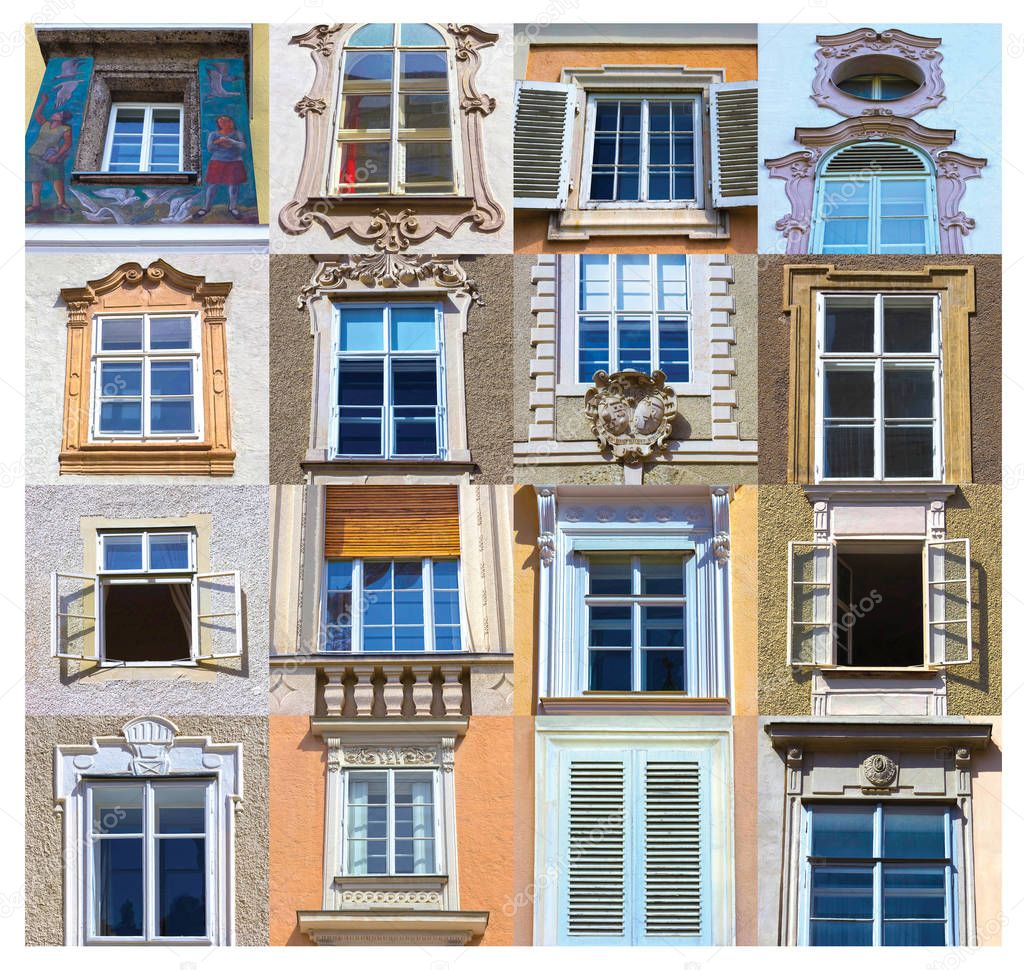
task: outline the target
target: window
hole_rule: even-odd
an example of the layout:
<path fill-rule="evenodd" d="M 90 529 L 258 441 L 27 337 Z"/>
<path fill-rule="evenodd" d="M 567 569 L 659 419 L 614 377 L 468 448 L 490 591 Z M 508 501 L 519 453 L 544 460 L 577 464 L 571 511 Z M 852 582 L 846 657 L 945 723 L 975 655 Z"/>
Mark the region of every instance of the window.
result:
<path fill-rule="evenodd" d="M 680 555 L 646 554 L 630 556 L 593 555 L 588 558 L 588 587 L 586 597 L 588 640 L 588 682 L 590 691 L 686 691 L 686 557 Z"/>
<path fill-rule="evenodd" d="M 440 306 L 409 304 L 361 305 L 337 304 L 334 375 L 333 435 L 332 458 L 444 458 L 445 444 L 443 361 L 443 318 Z"/>
<path fill-rule="evenodd" d="M 182 149 L 183 109 L 181 105 L 121 103 L 112 105 L 103 162 L 103 171 L 114 173 L 151 173 L 178 172 L 182 170 Z"/>
<path fill-rule="evenodd" d="M 115 530 L 97 533 L 97 575 L 52 573 L 52 655 L 64 659 L 89 660 L 120 664 L 172 664 L 241 656 L 241 595 L 237 572 L 198 572 L 196 564 L 196 534 L 194 529 Z"/>
<path fill-rule="evenodd" d="M 649 373 L 661 369 L 670 383 L 685 383 L 691 379 L 690 307 L 686 256 L 674 255 L 580 255 L 577 260 L 579 282 L 576 309 L 578 381 L 589 384 L 598 370 L 611 372 L 633 370 Z"/>
<path fill-rule="evenodd" d="M 585 198 L 593 205 L 650 205 L 662 208 L 672 204 L 697 205 L 701 181 L 701 99 L 696 96 L 654 96 L 639 98 L 591 96 L 588 100 L 585 176 L 587 183 Z"/>
<path fill-rule="evenodd" d="M 860 74 L 837 82 L 837 87 L 851 96 L 867 100 L 888 101 L 900 99 L 916 91 L 920 86 L 916 81 L 896 74 L 879 74 Z"/>
<path fill-rule="evenodd" d="M 934 480 L 942 477 L 941 388 L 939 301 L 936 295 L 863 294 L 818 296 L 818 381 L 819 385 L 818 480 Z"/>
<path fill-rule="evenodd" d="M 454 651 L 461 649 L 461 604 L 459 592 L 459 563 L 457 559 L 424 558 L 420 559 L 327 559 L 323 648 L 327 651 L 397 652 Z"/>
<path fill-rule="evenodd" d="M 815 217 L 811 252 L 858 254 L 924 254 L 938 252 L 938 238 L 934 172 L 930 161 L 923 152 L 898 143 L 879 141 L 843 147 L 825 157 L 820 167 L 815 192 Z"/>
<path fill-rule="evenodd" d="M 909 806 L 877 803 L 852 806 L 828 805 L 805 805 L 805 854 L 802 877 L 805 906 L 801 943 L 812 946 L 942 946 L 955 944 L 953 905 L 956 870 L 952 855 L 951 809 L 943 806 Z"/>
<path fill-rule="evenodd" d="M 213 809 L 211 802 L 213 781 L 198 779 L 91 782 L 87 784 L 87 813 L 91 821 L 87 859 L 87 942 L 138 942 L 177 941 L 210 942 L 211 932 L 209 913 L 213 864 L 209 835 Z"/>
<path fill-rule="evenodd" d="M 971 662 L 973 635 L 970 544 L 966 538 L 928 541 L 874 540 L 790 542 L 790 663 L 806 665 L 881 668 L 963 664 Z"/>
<path fill-rule="evenodd" d="M 336 141 L 330 172 L 329 194 L 432 195 L 455 193 L 456 178 L 454 90 L 448 45 L 441 33 L 428 24 L 367 24 L 357 29 L 347 41 L 342 58 Z"/>
<path fill-rule="evenodd" d="M 128 316 L 101 316 L 94 327 L 92 440 L 194 439 L 202 437 L 202 390 L 203 382 L 198 314 L 140 314 Z"/>
<path fill-rule="evenodd" d="M 436 786 L 437 770 L 384 769 L 345 771 L 345 839 L 343 857 L 344 875 L 366 876 L 432 875 L 437 872 Z"/>

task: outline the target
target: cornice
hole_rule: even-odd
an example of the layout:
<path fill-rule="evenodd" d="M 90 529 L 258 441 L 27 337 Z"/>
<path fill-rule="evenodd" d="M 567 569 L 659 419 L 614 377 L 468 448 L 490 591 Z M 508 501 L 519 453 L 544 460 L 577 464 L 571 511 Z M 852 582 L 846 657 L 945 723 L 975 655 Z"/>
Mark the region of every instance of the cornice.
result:
<path fill-rule="evenodd" d="M 974 750 L 983 750 L 991 742 L 992 724 L 952 719 L 905 717 L 889 722 L 880 722 L 876 717 L 848 718 L 831 717 L 808 719 L 771 719 L 763 726 L 774 747 L 781 749 L 792 745 L 808 750 L 833 750 L 840 747 L 860 748 L 866 745 L 890 745 L 896 748 L 929 748 L 938 746 L 964 747 Z"/>

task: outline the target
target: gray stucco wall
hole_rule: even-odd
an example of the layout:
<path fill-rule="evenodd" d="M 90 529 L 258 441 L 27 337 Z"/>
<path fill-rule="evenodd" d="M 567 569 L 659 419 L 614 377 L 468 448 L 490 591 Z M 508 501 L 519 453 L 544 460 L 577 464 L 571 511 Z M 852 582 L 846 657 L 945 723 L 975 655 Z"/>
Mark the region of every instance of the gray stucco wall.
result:
<path fill-rule="evenodd" d="M 26 708 L 29 714 L 62 713 L 175 714 L 180 713 L 265 714 L 267 710 L 268 666 L 268 491 L 265 486 L 181 485 L 170 486 L 136 485 L 119 488 L 87 484 L 72 488 L 62 486 L 31 486 L 26 489 L 26 600 Z M 162 668 L 144 673 L 116 668 L 78 670 L 79 662 L 57 660 L 50 657 L 50 572 L 83 573 L 84 553 L 80 521 L 83 516 L 128 519 L 178 518 L 201 513 L 211 516 L 210 571 L 239 570 L 245 639 L 241 659 L 223 659 L 194 667 Z"/>
<path fill-rule="evenodd" d="M 62 818 L 53 811 L 53 758 L 56 745 L 89 744 L 94 737 L 119 736 L 128 716 L 108 717 L 63 716 L 59 717 L 27 717 L 25 728 L 25 941 L 27 945 L 59 946 L 64 942 Z M 267 718 L 261 717 L 208 717 L 188 716 L 171 718 L 181 736 L 208 736 L 218 743 L 242 743 L 244 801 L 234 820 L 235 937 L 237 944 L 247 946 L 268 946 L 269 899 L 268 892 L 269 827 Z"/>
<path fill-rule="evenodd" d="M 51 484 L 58 481 L 123 483 L 124 476 L 61 476 L 58 471 L 58 456 L 62 440 L 67 342 L 67 311 L 59 292 L 63 287 L 81 287 L 91 280 L 103 278 L 125 262 L 138 262 L 145 267 L 157 259 L 160 254 L 129 252 L 119 254 L 64 253 L 58 258 L 52 255 L 26 255 L 26 305 L 25 367 L 26 392 L 35 404 L 26 410 L 25 445 L 26 481 L 30 484 Z M 175 253 L 166 260 L 182 272 L 206 277 L 210 282 L 229 282 L 234 284 L 225 304 L 232 445 L 236 452 L 234 476 L 216 481 L 243 484 L 263 484 L 267 482 L 268 464 L 267 442 L 268 430 L 267 383 L 268 361 L 267 322 L 268 285 L 265 256 L 232 254 L 198 255 Z M 133 476 L 133 482 L 210 482 L 209 476 Z"/>

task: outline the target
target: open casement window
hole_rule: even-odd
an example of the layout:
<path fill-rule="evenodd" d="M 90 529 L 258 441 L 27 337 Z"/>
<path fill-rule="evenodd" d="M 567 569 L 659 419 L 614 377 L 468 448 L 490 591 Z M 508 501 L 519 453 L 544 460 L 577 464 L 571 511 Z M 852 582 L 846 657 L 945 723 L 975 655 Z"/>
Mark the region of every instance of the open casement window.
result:
<path fill-rule="evenodd" d="M 952 809 L 945 805 L 914 805 L 891 803 L 844 805 L 824 803 L 804 805 L 800 883 L 801 917 L 798 942 L 806 946 L 949 946 L 957 943 L 956 908 L 958 865 L 954 853 Z"/>
<path fill-rule="evenodd" d="M 457 100 L 453 56 L 442 33 L 426 23 L 378 24 L 359 26 L 347 39 L 341 60 L 335 142 L 329 165 L 328 194 L 334 196 L 357 195 L 452 195 L 461 184 Z"/>
<path fill-rule="evenodd" d="M 817 298 L 817 439 L 816 476 L 819 481 L 941 480 L 943 476 L 943 452 L 942 351 L 939 295 L 931 294 L 912 295 L 895 293 L 819 294 Z"/>
<path fill-rule="evenodd" d="M 955 665 L 972 663 L 973 647 L 970 544 L 968 539 L 931 540 L 926 545 L 927 582 L 926 609 L 929 661 L 934 664 Z"/>
<path fill-rule="evenodd" d="M 939 252 L 935 177 L 932 162 L 924 153 L 901 143 L 878 141 L 841 147 L 825 157 L 820 164 L 815 189 L 811 252 L 825 254 L 925 254 Z"/>
<path fill-rule="evenodd" d="M 559 860 L 558 945 L 666 945 L 707 944 L 710 940 L 706 908 L 709 871 L 707 767 L 702 757 L 655 750 L 569 752 L 562 758 L 558 854 Z"/>
<path fill-rule="evenodd" d="M 111 107 L 102 167 L 103 172 L 118 173 L 176 173 L 183 170 L 183 106 L 178 104 L 115 103 Z"/>
<path fill-rule="evenodd" d="M 717 207 L 753 206 L 757 204 L 757 187 L 758 183 L 757 122 L 758 94 L 757 82 L 714 83 L 710 87 L 711 168 L 711 178 L 713 205 Z"/>
<path fill-rule="evenodd" d="M 575 85 L 552 82 L 517 81 L 515 89 L 515 111 L 513 160 L 514 206 L 521 208 L 560 209 L 565 207 L 570 185 L 569 170 L 572 158 L 572 141 L 578 91 Z"/>
<path fill-rule="evenodd" d="M 789 662 L 794 665 L 833 664 L 834 660 L 832 627 L 834 620 L 834 570 L 835 544 L 831 542 L 790 541 L 789 546 Z"/>
<path fill-rule="evenodd" d="M 336 305 L 335 352 L 332 367 L 333 396 L 330 450 L 331 458 L 442 459 L 446 456 L 443 315 L 440 305 L 404 303 L 376 305 L 341 303 Z"/>

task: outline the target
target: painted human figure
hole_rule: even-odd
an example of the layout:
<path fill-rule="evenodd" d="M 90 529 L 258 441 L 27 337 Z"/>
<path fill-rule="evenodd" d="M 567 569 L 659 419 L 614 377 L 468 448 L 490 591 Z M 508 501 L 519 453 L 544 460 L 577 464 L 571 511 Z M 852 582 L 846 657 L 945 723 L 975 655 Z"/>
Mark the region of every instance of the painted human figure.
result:
<path fill-rule="evenodd" d="M 73 145 L 72 130 L 69 124 L 73 114 L 67 110 L 56 111 L 47 118 L 45 108 L 49 97 L 49 93 L 41 93 L 34 115 L 40 128 L 33 143 L 28 150 L 28 165 L 27 178 L 30 183 L 32 202 L 26 209 L 27 214 L 40 211 L 42 188 L 45 183 L 51 183 L 57 199 L 57 211 L 67 213 L 72 211 L 65 199 L 65 181 L 66 159 Z"/>
<path fill-rule="evenodd" d="M 208 134 L 207 145 L 209 156 L 205 173 L 206 190 L 204 204 L 195 214 L 195 218 L 201 218 L 207 214 L 212 206 L 220 185 L 227 188 L 229 213 L 236 219 L 242 218 L 238 206 L 238 187 L 248 181 L 243 156 L 246 146 L 245 138 L 237 129 L 232 118 L 226 115 L 216 117 L 216 130 Z"/>

